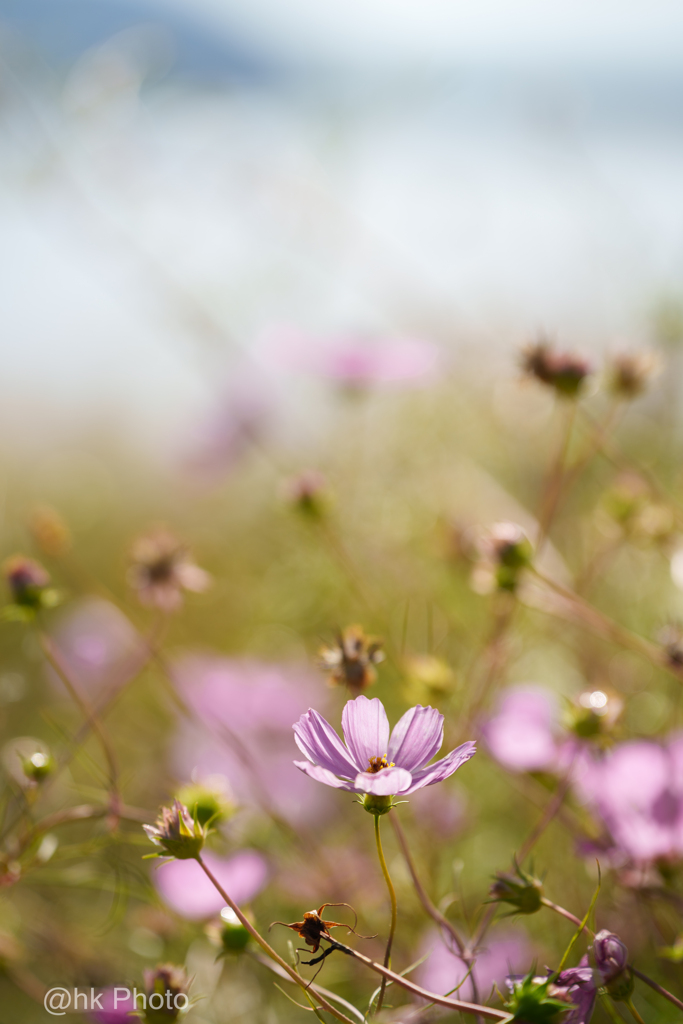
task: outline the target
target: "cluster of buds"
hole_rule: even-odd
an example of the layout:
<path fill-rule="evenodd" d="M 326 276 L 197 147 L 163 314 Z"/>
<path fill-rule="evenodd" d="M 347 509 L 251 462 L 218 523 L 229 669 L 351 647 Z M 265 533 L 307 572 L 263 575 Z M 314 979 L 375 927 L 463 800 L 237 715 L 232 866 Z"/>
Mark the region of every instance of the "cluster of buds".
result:
<path fill-rule="evenodd" d="M 636 398 L 646 390 L 652 378 L 659 369 L 660 363 L 656 354 L 652 352 L 643 351 L 621 353 L 612 357 L 607 366 L 607 387 L 615 396 L 628 400 Z"/>
<path fill-rule="evenodd" d="M 202 782 L 191 782 L 181 787 L 176 795 L 178 801 L 184 806 L 188 808 L 194 820 L 202 827 L 219 824 L 228 820 L 234 814 L 235 806 L 231 792 L 227 783 L 223 776 L 210 776 Z"/>
<path fill-rule="evenodd" d="M 55 607 L 61 600 L 61 594 L 51 586 L 51 579 L 44 567 L 32 559 L 21 555 L 16 555 L 7 560 L 4 565 L 4 573 L 11 597 L 11 603 L 3 610 L 5 619 L 20 621 L 30 621 L 39 611 Z"/>
<path fill-rule="evenodd" d="M 182 591 L 203 592 L 210 586 L 211 577 L 195 563 L 187 546 L 168 530 L 160 527 L 136 540 L 131 551 L 131 563 L 128 573 L 129 584 L 136 590 L 141 603 L 168 613 L 178 611 L 182 606 Z"/>
<path fill-rule="evenodd" d="M 146 1000 L 145 1008 L 142 1012 L 143 1020 L 150 1024 L 166 1024 L 175 1021 L 190 1008 L 188 993 L 190 982 L 183 968 L 169 964 L 165 964 L 144 971 L 144 980 Z"/>
<path fill-rule="evenodd" d="M 606 693 L 602 688 L 590 691 L 586 691 L 580 694 L 576 703 L 570 704 L 565 715 L 565 724 L 568 729 L 581 739 L 596 740 L 605 740 L 612 732 L 623 710 L 623 702 L 619 696 L 613 693 Z"/>
<path fill-rule="evenodd" d="M 543 338 L 523 348 L 521 362 L 523 371 L 545 385 L 553 388 L 557 394 L 574 399 L 579 393 L 586 379 L 592 372 L 593 368 L 585 358 L 575 353 L 555 351 L 547 339 Z"/>
<path fill-rule="evenodd" d="M 285 500 L 295 509 L 311 519 L 322 519 L 327 512 L 330 504 L 330 497 L 324 476 L 315 470 L 307 470 L 290 480 L 285 487 Z"/>
<path fill-rule="evenodd" d="M 166 856 L 180 860 L 196 859 L 202 849 L 209 830 L 193 819 L 188 810 L 179 800 L 175 799 L 172 808 L 163 807 L 155 826 L 149 825 L 142 826 L 149 839 L 164 852 L 149 856 Z"/>
<path fill-rule="evenodd" d="M 362 627 L 358 625 L 352 625 L 338 632 L 335 643 L 321 647 L 318 657 L 318 665 L 327 672 L 330 685 L 346 685 L 352 694 L 356 696 L 373 684 L 377 677 L 375 666 L 383 661 L 382 641 L 378 638 L 366 635 Z"/>
<path fill-rule="evenodd" d="M 602 930 L 595 935 L 593 944 L 589 952 L 590 961 L 598 972 L 601 984 L 616 1001 L 628 1001 L 632 994 L 634 986 L 634 980 L 632 972 L 628 964 L 628 949 L 621 939 L 616 935 L 607 930 Z"/>
<path fill-rule="evenodd" d="M 496 589 L 513 593 L 517 588 L 522 574 L 532 563 L 533 549 L 529 540 L 522 528 L 515 523 L 504 521 L 496 523 L 480 533 L 479 537 L 474 540 L 474 547 L 478 556 L 472 575 L 472 587 L 479 593 L 488 593 Z"/>
<path fill-rule="evenodd" d="M 541 909 L 543 896 L 543 885 L 540 879 L 526 873 L 515 861 L 515 873 L 497 873 L 495 879 L 490 888 L 490 903 L 505 903 L 510 905 L 514 908 L 510 913 L 527 915 L 535 913 Z"/>

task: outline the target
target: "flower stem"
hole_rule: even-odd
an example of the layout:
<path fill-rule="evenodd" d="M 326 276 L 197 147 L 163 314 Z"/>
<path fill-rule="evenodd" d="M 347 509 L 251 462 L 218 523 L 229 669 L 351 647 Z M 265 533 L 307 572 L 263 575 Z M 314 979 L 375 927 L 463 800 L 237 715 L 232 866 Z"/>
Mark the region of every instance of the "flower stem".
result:
<path fill-rule="evenodd" d="M 394 887 L 387 866 L 383 851 L 380 834 L 380 815 L 376 814 L 374 818 L 374 827 L 377 850 L 381 868 L 388 889 L 391 902 L 391 924 L 383 963 L 385 968 L 389 968 L 391 961 L 391 952 L 397 920 L 397 902 Z M 381 1010 L 385 992 L 387 979 L 383 975 L 376 1007 L 377 1013 Z"/>
<path fill-rule="evenodd" d="M 683 1002 L 656 982 L 640 971 L 631 965 L 631 970 L 634 975 L 658 993 L 680 1009 L 683 1010 Z"/>
<path fill-rule="evenodd" d="M 197 862 L 213 885 L 228 905 L 236 915 L 239 921 L 268 956 L 272 960 L 285 970 L 288 976 L 306 992 L 308 988 L 308 984 L 269 944 L 260 934 L 223 888 L 202 859 L 199 853 L 196 857 Z M 346 1024 L 353 1024 L 352 1020 L 334 1008 L 317 990 L 316 994 L 322 1008 Z"/>
<path fill-rule="evenodd" d="M 634 1005 L 632 999 L 629 999 L 627 1002 L 628 1007 L 635 1021 L 639 1024 L 644 1024 L 644 1022 Z"/>

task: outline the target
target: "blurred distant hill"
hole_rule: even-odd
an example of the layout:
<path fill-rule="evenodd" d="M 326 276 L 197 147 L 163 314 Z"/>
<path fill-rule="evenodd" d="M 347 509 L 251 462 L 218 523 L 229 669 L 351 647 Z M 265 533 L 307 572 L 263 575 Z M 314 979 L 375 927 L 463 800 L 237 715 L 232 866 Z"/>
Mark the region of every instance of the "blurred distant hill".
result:
<path fill-rule="evenodd" d="M 0 29 L 20 37 L 52 63 L 68 66 L 85 50 L 103 43 L 119 32 L 142 25 L 156 27 L 164 31 L 171 41 L 174 57 L 168 73 L 184 78 L 219 84 L 237 82 L 246 84 L 271 79 L 277 72 L 272 62 L 235 38 L 231 38 L 230 29 L 224 27 L 220 33 L 197 18 L 169 8 L 161 8 L 143 0 L 16 0 L 0 0 Z"/>

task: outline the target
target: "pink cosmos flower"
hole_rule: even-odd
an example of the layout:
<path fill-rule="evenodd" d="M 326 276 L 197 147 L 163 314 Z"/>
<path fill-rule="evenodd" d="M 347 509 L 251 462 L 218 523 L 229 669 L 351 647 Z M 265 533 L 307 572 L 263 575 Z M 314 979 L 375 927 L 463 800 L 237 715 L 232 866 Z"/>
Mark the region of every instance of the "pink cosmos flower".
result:
<path fill-rule="evenodd" d="M 531 957 L 531 949 L 527 937 L 521 929 L 503 928 L 487 937 L 485 947 L 477 957 L 474 974 L 480 998 L 486 1000 L 493 985 L 502 986 L 507 975 L 512 971 L 521 970 Z M 459 958 L 448 949 L 438 931 L 434 930 L 429 933 L 422 949 L 423 954 L 431 950 L 429 957 L 418 969 L 416 976 L 423 987 L 439 994 L 445 994 L 462 982 L 467 973 L 467 968 Z M 454 993 L 454 997 L 469 998 L 472 993 L 469 979 L 459 993 Z"/>
<path fill-rule="evenodd" d="M 227 658 L 210 654 L 188 653 L 173 663 L 173 678 L 182 697 L 193 713 L 194 721 L 182 721 L 172 746 L 174 767 L 176 776 L 200 781 L 211 775 L 225 776 L 239 804 L 268 806 L 293 823 L 316 820 L 331 810 L 323 793 L 312 793 L 308 781 L 293 767 L 291 753 L 291 724 L 310 704 L 320 689 L 319 679 L 306 664 L 281 664 L 246 658 Z"/>
<path fill-rule="evenodd" d="M 339 335 L 328 339 L 312 337 L 293 329 L 280 329 L 269 337 L 264 346 L 265 357 L 287 369 L 312 373 L 335 380 L 350 387 L 365 387 L 372 384 L 406 383 L 429 374 L 435 367 L 437 359 L 437 349 L 431 342 L 407 337 L 390 337 L 375 341 L 361 335 Z"/>
<path fill-rule="evenodd" d="M 604 821 L 618 850 L 632 860 L 641 863 L 665 857 L 678 859 L 683 856 L 683 734 L 677 734 L 664 745 L 649 741 L 638 740 L 620 744 L 603 757 L 586 763 L 574 783 L 579 793 Z"/>
<path fill-rule="evenodd" d="M 386 712 L 378 698 L 369 699 L 361 695 L 346 703 L 342 716 L 345 747 L 330 724 L 315 710 L 309 709 L 293 727 L 297 744 L 308 760 L 293 764 L 310 777 L 332 787 L 358 793 L 370 793 L 376 796 L 405 795 L 448 778 L 475 753 L 476 746 L 473 741 L 466 742 L 432 765 L 427 764 L 442 746 L 444 717 L 434 708 L 417 705 L 405 713 L 395 727 L 391 736 Z"/>
<path fill-rule="evenodd" d="M 82 693 L 89 693 L 103 691 L 124 681 L 143 655 L 144 643 L 126 616 L 113 604 L 100 598 L 87 598 L 70 607 L 61 617 L 52 635 L 52 639 L 60 661 L 69 677 Z M 48 669 L 48 674 L 55 687 L 64 690 L 63 685 L 52 669 Z"/>
<path fill-rule="evenodd" d="M 483 735 L 490 752 L 504 767 L 516 771 L 532 771 L 555 768 L 560 748 L 554 734 L 556 715 L 556 701 L 552 693 L 539 687 L 525 686 L 512 688 L 503 697 L 499 704 L 498 711 L 484 726 Z"/>
<path fill-rule="evenodd" d="M 164 864 L 154 872 L 153 879 L 155 886 L 165 902 L 181 916 L 190 920 L 200 920 L 217 915 L 226 903 L 194 860 L 173 860 Z M 238 904 L 250 902 L 262 889 L 268 879 L 268 865 L 264 858 L 255 850 L 243 850 L 227 858 L 219 857 L 207 851 L 202 854 L 202 858 L 221 885 Z"/>

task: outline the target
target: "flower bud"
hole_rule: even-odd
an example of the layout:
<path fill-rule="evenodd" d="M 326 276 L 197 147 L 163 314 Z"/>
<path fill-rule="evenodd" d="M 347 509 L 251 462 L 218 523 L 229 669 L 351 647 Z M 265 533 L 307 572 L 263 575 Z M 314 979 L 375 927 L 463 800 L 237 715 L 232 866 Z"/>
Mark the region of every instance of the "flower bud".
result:
<path fill-rule="evenodd" d="M 177 1019 L 189 1006 L 188 990 L 190 983 L 182 967 L 166 964 L 144 971 L 146 1002 L 143 1019 L 150 1024 L 166 1024 Z"/>
<path fill-rule="evenodd" d="M 476 589 L 483 592 L 496 588 L 500 590 L 512 592 L 516 590 L 522 571 L 531 565 L 533 553 L 531 544 L 521 527 L 515 523 L 505 521 L 497 523 L 483 531 L 477 543 L 479 558 L 474 570 L 473 581 Z"/>
<path fill-rule="evenodd" d="M 554 351 L 546 339 L 542 338 L 523 349 L 521 363 L 523 371 L 540 382 L 554 389 L 560 395 L 574 399 L 581 389 L 585 380 L 592 373 L 592 366 L 585 358 L 576 353 Z"/>
<path fill-rule="evenodd" d="M 295 509 L 312 519 L 319 519 L 324 516 L 330 506 L 330 497 L 327 490 L 324 475 L 311 469 L 301 473 L 287 483 L 285 490 L 285 498 Z"/>
<path fill-rule="evenodd" d="M 523 978 L 507 978 L 507 985 L 511 992 L 510 999 L 505 1003 L 505 1007 L 512 1015 L 511 1021 L 517 1021 L 521 1024 L 554 1024 L 569 1007 L 570 1000 L 565 997 L 565 992 L 554 987 L 549 977 L 535 977 L 533 971 Z"/>
<path fill-rule="evenodd" d="M 5 617 L 17 619 L 29 619 L 42 609 L 54 607 L 60 600 L 59 592 L 50 587 L 50 576 L 41 564 L 27 557 L 20 555 L 16 555 L 7 560 L 4 565 L 4 573 L 11 595 L 12 603 L 9 607 L 11 613 Z"/>
<path fill-rule="evenodd" d="M 200 826 L 215 825 L 228 820 L 233 815 L 235 808 L 227 783 L 222 776 L 213 776 L 199 783 L 189 783 L 181 788 L 177 793 L 177 798 L 181 804 L 188 808 L 192 817 Z"/>
<path fill-rule="evenodd" d="M 616 694 L 609 694 L 599 689 L 580 694 L 577 703 L 570 705 L 565 715 L 565 723 L 568 729 L 581 739 L 599 739 L 608 735 L 616 723 L 623 709 L 623 702 Z"/>
<path fill-rule="evenodd" d="M 215 944 L 220 947 L 219 956 L 240 954 L 245 949 L 250 939 L 250 935 L 248 931 L 231 908 L 226 906 L 220 913 L 220 920 L 208 928 L 209 936 Z"/>
<path fill-rule="evenodd" d="M 176 799 L 172 808 L 164 807 L 155 826 L 147 825 L 142 826 L 149 839 L 164 851 L 160 856 L 166 855 L 180 860 L 196 858 L 203 847 L 207 832 L 200 823 L 192 818 L 187 808 Z"/>
<path fill-rule="evenodd" d="M 542 907 L 543 886 L 540 880 L 528 874 L 517 865 L 515 874 L 497 873 L 490 889 L 491 902 L 500 902 L 509 904 L 515 908 L 513 913 L 528 914 L 536 913 Z"/>
<path fill-rule="evenodd" d="M 41 740 L 29 736 L 13 738 L 2 750 L 2 760 L 6 769 L 15 782 L 24 789 L 29 790 L 35 789 L 54 769 L 55 763 L 49 749 Z"/>
<path fill-rule="evenodd" d="M 601 977 L 604 986 L 615 1000 L 624 1001 L 629 999 L 633 991 L 634 983 L 633 976 L 628 965 L 628 950 L 626 946 L 618 936 L 606 930 L 602 930 L 596 934 L 591 951 L 591 957 L 594 964 Z"/>
<path fill-rule="evenodd" d="M 393 805 L 394 797 L 390 795 L 378 795 L 370 793 L 366 793 L 361 801 L 364 809 L 375 816 L 380 816 L 389 812 Z"/>

